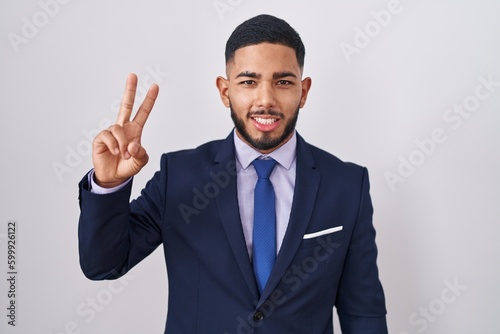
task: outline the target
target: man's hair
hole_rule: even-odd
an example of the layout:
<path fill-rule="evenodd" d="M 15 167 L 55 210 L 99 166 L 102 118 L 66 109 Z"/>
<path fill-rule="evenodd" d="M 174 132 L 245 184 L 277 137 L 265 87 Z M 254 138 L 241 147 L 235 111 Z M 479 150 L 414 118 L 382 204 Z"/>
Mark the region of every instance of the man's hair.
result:
<path fill-rule="evenodd" d="M 270 15 L 263 14 L 252 18 L 242 23 L 233 31 L 226 44 L 225 56 L 226 60 L 226 64 L 233 60 L 235 52 L 239 49 L 247 46 L 260 44 L 265 42 L 287 46 L 295 50 L 297 60 L 301 70 L 304 66 L 305 50 L 304 45 L 299 35 L 286 21 Z"/>

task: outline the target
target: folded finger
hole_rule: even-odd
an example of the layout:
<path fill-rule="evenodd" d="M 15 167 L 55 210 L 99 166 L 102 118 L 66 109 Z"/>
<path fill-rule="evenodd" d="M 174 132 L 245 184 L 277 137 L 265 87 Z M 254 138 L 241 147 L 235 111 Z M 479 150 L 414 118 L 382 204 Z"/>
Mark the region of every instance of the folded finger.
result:
<path fill-rule="evenodd" d="M 137 173 L 142 167 L 146 165 L 149 159 L 149 157 L 145 149 L 139 144 L 135 142 L 131 142 L 128 147 L 128 151 L 129 150 L 135 166 L 136 171 Z"/>
<path fill-rule="evenodd" d="M 130 158 L 130 153 L 129 155 L 128 148 L 129 140 L 126 135 L 125 132 L 121 126 L 116 124 L 109 127 L 107 131 L 112 135 L 116 142 L 119 149 L 119 151 L 124 159 L 126 159 Z"/>
<path fill-rule="evenodd" d="M 110 151 L 113 155 L 117 155 L 120 154 L 120 151 L 118 142 L 111 132 L 107 130 L 103 130 L 95 137 L 94 142 L 94 148 L 97 149 L 97 153 L 102 153 L 106 150 Z"/>

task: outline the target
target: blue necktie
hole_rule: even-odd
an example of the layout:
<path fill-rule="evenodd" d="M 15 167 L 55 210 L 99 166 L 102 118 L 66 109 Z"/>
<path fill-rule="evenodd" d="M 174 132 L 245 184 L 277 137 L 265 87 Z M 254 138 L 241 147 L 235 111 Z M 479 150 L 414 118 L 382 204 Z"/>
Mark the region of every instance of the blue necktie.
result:
<path fill-rule="evenodd" d="M 266 160 L 260 159 L 253 160 L 253 165 L 257 173 L 258 177 L 254 192 L 254 216 L 253 239 L 253 264 L 254 272 L 260 292 L 262 292 L 266 284 L 272 270 L 275 261 L 276 253 L 276 224 L 275 201 L 275 195 L 273 187 L 269 177 L 276 164 L 276 160 L 270 159 Z"/>

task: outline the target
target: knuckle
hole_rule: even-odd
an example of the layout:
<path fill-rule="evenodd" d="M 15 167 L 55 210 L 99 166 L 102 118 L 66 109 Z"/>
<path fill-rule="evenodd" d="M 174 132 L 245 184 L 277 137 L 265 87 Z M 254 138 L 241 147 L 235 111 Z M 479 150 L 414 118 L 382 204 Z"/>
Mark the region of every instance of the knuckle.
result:
<path fill-rule="evenodd" d="M 121 125 L 117 124 L 113 124 L 107 129 L 107 133 L 112 136 L 115 137 L 120 136 L 123 131 L 123 129 Z"/>
<path fill-rule="evenodd" d="M 94 143 L 102 141 L 106 136 L 107 136 L 108 132 L 107 130 L 103 130 L 97 134 L 93 139 L 93 141 Z"/>
<path fill-rule="evenodd" d="M 133 108 L 134 104 L 128 101 L 122 101 L 121 103 L 121 107 L 125 109 L 129 110 Z"/>

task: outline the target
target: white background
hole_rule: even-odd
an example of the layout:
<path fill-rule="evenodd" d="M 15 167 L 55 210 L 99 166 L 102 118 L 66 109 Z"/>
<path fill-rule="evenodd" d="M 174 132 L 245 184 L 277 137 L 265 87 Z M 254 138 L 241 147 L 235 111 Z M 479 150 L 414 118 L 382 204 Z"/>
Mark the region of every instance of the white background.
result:
<path fill-rule="evenodd" d="M 118 282 L 90 282 L 80 271 L 77 252 L 78 182 L 91 167 L 88 135 L 116 118 L 116 102 L 121 96 L 127 73 L 137 72 L 140 82 L 155 70 L 161 93 L 145 130 L 143 142 L 152 159 L 135 181 L 134 197 L 158 167 L 161 152 L 194 147 L 209 140 L 227 137 L 232 127 L 229 114 L 220 101 L 215 86 L 216 75 L 224 75 L 224 49 L 227 38 L 239 23 L 257 14 L 270 13 L 285 19 L 301 34 L 307 49 L 305 75 L 313 77 L 313 84 L 309 99 L 299 118 L 298 131 L 310 142 L 342 158 L 369 167 L 375 213 L 380 275 L 386 293 L 390 333 L 402 334 L 427 333 L 500 333 L 499 307 L 500 159 L 500 39 L 500 1 L 430 0 L 324 1 L 247 0 L 145 1 L 5 1 L 0 1 L 0 143 L 1 147 L 0 202 L 0 333 L 163 333 L 168 292 L 163 253 L 157 251 Z M 7 325 L 7 221 L 18 220 L 17 243 L 18 278 L 16 328 Z M 460 115 L 447 110 L 465 102 L 470 110 Z M 441 142 L 430 144 L 429 139 L 437 131 Z M 342 51 L 348 44 L 358 52 L 349 55 Z M 497 82 L 488 89 L 480 80 Z M 377 15 L 386 19 L 383 26 L 374 19 Z M 391 186 L 386 177 L 391 173 L 395 183 Z M 393 8 L 390 19 L 382 14 Z M 428 144 L 421 150 L 416 142 Z"/>

